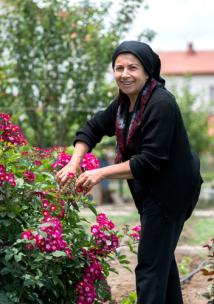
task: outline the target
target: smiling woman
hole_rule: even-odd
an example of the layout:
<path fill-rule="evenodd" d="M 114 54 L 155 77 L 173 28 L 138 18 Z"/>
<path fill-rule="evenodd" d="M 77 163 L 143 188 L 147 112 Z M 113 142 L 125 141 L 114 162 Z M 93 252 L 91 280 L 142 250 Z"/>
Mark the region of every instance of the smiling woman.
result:
<path fill-rule="evenodd" d="M 120 90 L 128 96 L 130 101 L 130 106 L 129 111 L 132 111 L 134 108 L 135 102 L 139 93 L 144 86 L 149 77 L 140 61 L 133 55 L 129 53 L 123 53 L 125 54 L 121 54 L 116 58 L 114 70 L 114 76 L 117 84 Z"/>
<path fill-rule="evenodd" d="M 105 178 L 117 179 L 127 179 L 134 201 L 140 217 L 142 229 L 140 233 L 140 241 L 138 251 L 138 263 L 135 271 L 137 292 L 137 304 L 179 304 L 183 303 L 177 267 L 174 252 L 185 221 L 190 216 L 197 201 L 202 180 L 200 176 L 199 161 L 196 155 L 192 153 L 179 108 L 174 97 L 165 87 L 165 81 L 160 75 L 161 63 L 159 57 L 147 44 L 136 41 L 124 41 L 115 50 L 112 57 L 112 65 L 115 79 L 119 90 L 118 95 L 106 110 L 99 112 L 90 120 L 86 122 L 85 126 L 77 132 L 74 142 L 75 147 L 72 160 L 57 174 L 59 183 L 66 183 L 68 172 L 77 173 L 82 159 L 85 153 L 93 149 L 101 140 L 104 135 L 111 136 L 115 135 L 117 144 L 116 151 L 115 164 L 81 173 L 76 182 L 76 187 L 82 187 L 87 191 Z"/>

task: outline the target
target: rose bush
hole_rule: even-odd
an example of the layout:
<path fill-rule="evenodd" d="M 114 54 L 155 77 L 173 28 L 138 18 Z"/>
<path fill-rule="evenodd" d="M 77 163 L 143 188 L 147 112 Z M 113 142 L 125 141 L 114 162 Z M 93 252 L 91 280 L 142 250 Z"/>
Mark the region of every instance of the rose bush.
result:
<path fill-rule="evenodd" d="M 11 123 L 9 114 L 0 113 L 0 153 L 1 157 L 0 164 L 0 304 L 18 303 L 22 304 L 35 303 L 45 304 L 49 303 L 56 304 L 112 303 L 110 289 L 106 280 L 111 269 L 110 261 L 115 255 L 123 265 L 127 266 L 128 262 L 118 249 L 122 238 L 125 234 L 138 240 L 139 227 L 130 232 L 126 227 L 122 233 L 117 230 L 111 220 L 103 213 L 97 214 L 95 206 L 90 197 L 86 195 L 79 189 L 75 190 L 75 176 L 70 172 L 70 185 L 60 188 L 55 179 L 55 172 L 66 164 L 72 156 L 68 154 L 65 147 L 56 147 L 49 149 L 34 148 L 28 145 L 19 127 Z M 89 170 L 99 166 L 99 162 L 93 154 L 85 154 L 82 164 L 82 170 Z M 88 207 L 96 216 L 96 223 L 91 223 L 81 215 L 80 208 Z M 130 250 L 134 249 L 128 239 Z"/>

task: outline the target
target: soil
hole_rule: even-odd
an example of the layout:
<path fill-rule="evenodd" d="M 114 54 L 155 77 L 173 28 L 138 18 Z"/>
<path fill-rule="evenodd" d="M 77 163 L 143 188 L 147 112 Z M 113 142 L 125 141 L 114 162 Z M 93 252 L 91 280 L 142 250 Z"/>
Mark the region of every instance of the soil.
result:
<path fill-rule="evenodd" d="M 111 288 L 112 292 L 113 299 L 118 303 L 120 303 L 121 299 L 125 297 L 128 297 L 129 293 L 135 291 L 135 277 L 134 272 L 130 272 L 122 267 L 118 262 L 114 261 L 112 265 L 118 272 L 118 274 L 112 273 L 111 274 L 108 279 L 108 282 Z M 208 282 L 206 277 L 199 271 L 188 281 L 182 284 L 182 291 L 184 300 L 184 304 L 207 304 L 207 299 L 202 296 L 202 294 L 208 291 L 211 286 L 210 282 Z M 190 272 L 197 268 L 202 261 L 202 258 L 198 256 L 194 256 L 190 266 Z M 126 253 L 127 257 L 130 262 L 130 267 L 133 271 L 136 264 L 136 257 L 134 254 Z M 182 259 L 182 253 L 175 256 L 178 262 Z"/>
<path fill-rule="evenodd" d="M 112 267 L 116 269 L 118 273 L 111 273 L 108 279 L 108 283 L 111 287 L 113 300 L 114 300 L 119 304 L 122 298 L 127 297 L 131 292 L 135 291 L 135 276 L 134 271 L 136 264 L 136 255 L 127 250 L 123 246 L 122 250 L 126 255 L 129 262 L 129 268 L 133 271 L 131 272 L 121 266 L 118 261 L 111 261 Z M 182 289 L 184 304 L 207 304 L 208 300 L 203 296 L 204 293 L 209 292 L 212 284 L 211 282 L 208 282 L 208 278 L 203 275 L 201 271 L 199 271 L 193 275 L 191 279 L 182 284 Z M 176 259 L 178 263 L 185 257 L 190 256 L 192 260 L 189 266 L 189 272 L 193 271 L 198 268 L 202 261 L 206 260 L 208 254 L 207 249 L 200 246 L 178 246 L 176 253 Z M 112 215 L 125 214 L 130 212 L 134 207 L 127 205 L 126 208 L 124 206 L 116 206 L 108 205 L 106 206 L 102 205 L 97 208 L 99 212 L 106 212 L 107 215 Z M 214 217 L 214 209 L 202 211 L 200 210 L 195 210 L 195 215 L 201 216 L 205 216 Z M 183 245 L 185 242 L 186 235 L 183 233 L 180 238 L 183 239 Z M 191 231 L 186 231 L 187 234 L 191 234 Z"/>

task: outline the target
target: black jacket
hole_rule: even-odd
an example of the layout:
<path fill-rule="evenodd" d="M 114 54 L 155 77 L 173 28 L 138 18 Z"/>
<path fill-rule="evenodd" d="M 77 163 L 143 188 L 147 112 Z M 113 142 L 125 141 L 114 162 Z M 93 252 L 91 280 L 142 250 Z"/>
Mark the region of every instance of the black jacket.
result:
<path fill-rule="evenodd" d="M 134 179 L 128 181 L 129 187 L 140 214 L 143 210 L 143 202 L 151 199 L 160 204 L 168 213 L 175 214 L 194 207 L 197 201 L 202 181 L 200 174 L 200 165 L 198 157 L 192 152 L 179 108 L 173 95 L 163 87 L 157 87 L 154 91 L 144 111 L 143 120 L 142 124 L 135 133 L 130 144 L 126 147 L 126 152 L 124 156 L 124 161 L 129 160 L 131 169 Z M 77 134 L 74 143 L 78 141 L 85 141 L 92 150 L 104 135 L 111 136 L 115 135 L 115 123 L 117 106 L 117 102 L 113 101 L 106 110 L 99 112 L 90 120 L 85 125 Z"/>

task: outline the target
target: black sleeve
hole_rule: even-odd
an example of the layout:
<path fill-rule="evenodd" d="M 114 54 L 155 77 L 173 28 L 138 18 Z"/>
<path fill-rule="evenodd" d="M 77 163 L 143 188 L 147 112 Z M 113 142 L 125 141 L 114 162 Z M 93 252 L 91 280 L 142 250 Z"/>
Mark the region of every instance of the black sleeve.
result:
<path fill-rule="evenodd" d="M 140 153 L 131 157 L 130 161 L 130 165 L 132 173 L 135 179 L 146 179 L 159 173 L 161 169 L 161 166 L 169 160 L 171 147 L 175 125 L 176 117 L 176 104 L 174 98 L 171 94 L 168 98 L 160 98 L 148 104 L 148 109 L 145 110 L 144 122 L 141 135 L 142 137 L 140 141 L 141 142 L 140 149 Z"/>
<path fill-rule="evenodd" d="M 115 135 L 115 124 L 117 108 L 117 102 L 113 101 L 104 111 L 100 111 L 96 113 L 94 117 L 86 122 L 82 129 L 79 130 L 76 134 L 76 136 L 73 143 L 75 145 L 76 142 L 81 141 L 85 142 L 89 147 L 91 152 L 91 150 L 96 146 L 96 144 L 100 142 L 103 136 L 108 135 L 106 136 L 111 136 Z"/>

